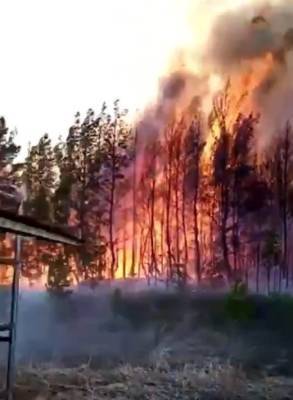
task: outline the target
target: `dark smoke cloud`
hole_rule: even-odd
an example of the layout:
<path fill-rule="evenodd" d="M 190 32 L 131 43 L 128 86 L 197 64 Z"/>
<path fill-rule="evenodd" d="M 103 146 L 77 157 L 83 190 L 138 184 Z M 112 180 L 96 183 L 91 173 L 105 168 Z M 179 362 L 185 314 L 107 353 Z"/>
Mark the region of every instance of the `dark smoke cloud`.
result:
<path fill-rule="evenodd" d="M 144 172 L 153 166 L 152 157 L 148 157 L 154 153 L 149 149 L 159 139 L 168 125 L 172 123 L 176 113 L 184 111 L 185 117 L 188 111 L 192 116 L 196 111 L 200 104 L 199 99 L 203 98 L 209 91 L 207 79 L 198 76 L 190 72 L 183 70 L 177 70 L 162 78 L 159 87 L 157 98 L 154 104 L 150 105 L 144 112 L 141 119 L 137 125 L 137 178 L 139 183 Z M 157 163 L 155 167 L 158 171 L 163 165 L 164 161 L 163 157 L 160 157 L 160 163 Z"/>
<path fill-rule="evenodd" d="M 216 19 L 210 35 L 205 53 L 203 57 L 207 67 L 210 71 L 219 73 L 224 77 L 230 77 L 238 73 L 253 71 L 253 61 L 262 60 L 265 56 L 270 54 L 274 62 L 253 92 L 249 93 L 261 116 L 261 141 L 266 144 L 273 135 L 280 131 L 287 121 L 292 119 L 293 115 L 292 103 L 293 99 L 293 1 L 286 0 L 275 4 L 268 1 L 262 7 L 255 5 L 245 6 L 222 14 Z"/>
<path fill-rule="evenodd" d="M 281 121 L 291 119 L 293 110 L 288 106 L 288 102 L 293 98 L 293 1 L 283 0 L 277 4 L 270 1 L 261 4 L 257 1 L 243 7 L 234 8 L 230 11 L 224 12 L 215 19 L 205 49 L 198 54 L 198 49 L 194 49 L 195 58 L 199 58 L 200 64 L 203 68 L 200 76 L 187 71 L 183 68 L 171 73 L 163 78 L 159 86 L 157 102 L 146 109 L 141 120 L 138 125 L 139 146 L 143 149 L 157 139 L 167 124 L 171 122 L 175 111 L 191 110 L 195 111 L 201 103 L 193 99 L 201 99 L 207 112 L 211 103 L 211 93 L 209 83 L 210 74 L 219 73 L 225 80 L 235 73 L 250 72 L 254 60 L 261 60 L 264 56 L 271 54 L 274 61 L 273 67 L 269 69 L 263 79 L 250 95 L 262 115 L 262 125 L 266 131 L 271 133 L 279 127 Z M 143 156 L 144 152 L 139 153 Z"/>
<path fill-rule="evenodd" d="M 222 72 L 228 71 L 234 68 L 238 68 L 240 63 L 262 57 L 268 53 L 272 54 L 280 61 L 284 61 L 285 53 L 293 49 L 293 2 L 286 1 L 274 6 L 269 6 L 264 8 L 248 6 L 224 13 L 218 17 L 211 32 L 206 55 L 207 59 L 214 67 Z"/>
<path fill-rule="evenodd" d="M 183 91 L 186 86 L 186 77 L 181 73 L 173 73 L 164 83 L 163 82 L 161 95 L 163 99 L 177 99 Z"/>
<path fill-rule="evenodd" d="M 194 101 L 208 93 L 208 88 L 207 79 L 201 78 L 187 71 L 175 71 L 164 77 L 161 81 L 158 93 L 157 101 L 145 111 L 143 116 L 138 126 L 139 137 L 141 145 L 144 146 L 149 143 L 158 138 L 163 128 L 171 121 L 175 111 L 178 110 L 185 110 L 193 106 L 198 106 L 198 101 Z"/>

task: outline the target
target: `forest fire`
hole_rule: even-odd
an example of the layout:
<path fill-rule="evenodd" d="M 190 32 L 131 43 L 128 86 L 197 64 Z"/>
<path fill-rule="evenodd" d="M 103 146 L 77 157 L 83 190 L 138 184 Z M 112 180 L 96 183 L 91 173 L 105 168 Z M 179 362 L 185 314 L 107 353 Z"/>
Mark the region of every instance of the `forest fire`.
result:
<path fill-rule="evenodd" d="M 16 131 L 9 131 L 4 117 L 0 117 L 0 301 L 1 308 L 0 341 L 8 344 L 6 390 L 0 395 L 16 399 L 168 399 L 293 399 L 293 299 L 293 158 L 293 0 L 130 0 L 101 2 L 76 0 L 73 4 L 46 1 L 39 10 L 36 4 L 26 4 L 27 18 L 24 28 L 34 26 L 35 32 L 26 38 L 32 51 L 22 48 L 25 63 L 10 73 L 21 72 L 12 83 L 24 98 L 37 97 L 44 110 L 22 103 L 20 112 L 13 100 L 13 108 L 20 117 L 31 122 L 32 136 L 39 119 L 54 134 L 59 118 L 64 122 L 78 104 L 82 111 L 76 113 L 64 136 L 56 137 L 45 134 L 28 146 L 26 158 L 21 161 L 21 146 L 17 145 Z M 113 88 L 121 99 L 84 112 L 84 102 L 94 101 L 92 95 L 108 99 Z M 21 43 L 17 34 L 15 44 L 10 30 L 4 41 L 15 45 Z M 0 357 L 3 384 L 6 351 Z M 2 25 L 8 28 L 12 24 L 3 12 Z M 44 101 L 52 96 L 57 108 Z M 22 13 L 13 25 L 21 27 Z M 9 120 L 12 115 L 4 107 L 3 111 Z"/>
<path fill-rule="evenodd" d="M 251 19 L 241 19 L 239 11 L 222 16 L 216 22 L 210 40 L 212 73 L 216 73 L 222 85 L 220 90 L 211 92 L 206 75 L 193 76 L 191 71 L 173 73 L 163 81 L 157 105 L 144 115 L 137 129 L 143 143 L 143 156 L 138 155 L 140 166 L 132 166 L 140 171 L 134 190 L 140 199 L 126 218 L 129 222 L 135 214 L 135 239 L 139 249 L 135 255 L 140 272 L 153 277 L 170 277 L 173 268 L 183 270 L 185 275 L 199 280 L 211 272 L 221 272 L 229 276 L 239 270 L 242 274 L 254 266 L 255 242 L 250 236 L 250 210 L 246 210 L 243 201 L 253 201 L 255 186 L 262 185 L 257 175 L 258 161 L 278 140 L 281 145 L 289 146 L 288 130 L 291 113 L 282 112 L 282 120 L 272 121 L 268 137 L 264 136 L 264 130 L 268 130 L 267 122 L 271 117 L 268 103 L 279 101 L 279 88 L 286 82 L 288 93 L 291 89 L 291 84 L 289 67 L 292 47 L 292 26 L 285 27 L 284 33 L 276 32 L 280 10 L 272 8 L 266 12 L 266 17 L 257 14 Z M 130 270 L 133 253 L 131 224 L 123 222 L 122 229 L 118 274 L 126 276 Z M 234 36 L 226 43 L 221 43 L 229 28 Z M 283 263 L 288 264 L 288 252 L 280 254 Z M 280 240 L 284 240 L 285 232 L 280 229 Z M 287 163 L 282 154 L 279 163 Z M 226 17 L 231 25 L 227 29 Z M 280 164 L 279 169 L 288 168 Z M 266 226 L 269 232 L 273 227 Z M 266 241 L 264 232 L 262 242 Z M 279 231 L 276 225 L 273 230 Z"/>
<path fill-rule="evenodd" d="M 195 38 L 195 48 L 190 45 L 183 46 L 169 70 L 161 80 L 156 101 L 145 109 L 134 122 L 129 122 L 116 101 L 112 111 L 108 112 L 105 105 L 97 115 L 90 109 L 83 121 L 78 113 L 66 140 L 61 142 L 53 149 L 49 138 L 46 134 L 36 146 L 31 147 L 25 164 L 22 182 L 28 194 L 24 202 L 25 212 L 43 219 L 69 225 L 86 239 L 86 244 L 78 257 L 70 252 L 41 245 L 41 255 L 33 251 L 34 245 L 26 245 L 30 256 L 24 263 L 23 274 L 32 281 L 42 276 L 44 270 L 48 270 L 50 285 L 61 285 L 65 282 L 76 283 L 80 280 L 137 277 L 164 281 L 167 285 L 176 278 L 185 283 L 190 280 L 222 275 L 231 280 L 240 275 L 249 280 L 253 275 L 258 291 L 262 273 L 267 277 L 268 286 L 272 286 L 272 271 L 278 270 L 280 286 L 284 277 L 287 286 L 293 273 L 290 269 L 291 251 L 288 247 L 288 238 L 291 234 L 292 182 L 291 110 L 288 105 L 293 97 L 292 63 L 293 57 L 293 8 L 283 1 L 264 7 L 253 1 L 246 6 L 222 7 L 211 20 L 206 41 Z M 203 20 L 207 19 L 208 11 L 203 6 Z"/>

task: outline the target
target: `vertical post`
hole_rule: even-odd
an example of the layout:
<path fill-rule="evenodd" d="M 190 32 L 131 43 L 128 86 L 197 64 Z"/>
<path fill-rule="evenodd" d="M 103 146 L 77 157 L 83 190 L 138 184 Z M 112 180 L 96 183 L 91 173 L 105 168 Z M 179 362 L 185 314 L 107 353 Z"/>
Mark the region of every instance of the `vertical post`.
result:
<path fill-rule="evenodd" d="M 16 340 L 17 318 L 18 311 L 19 289 L 19 283 L 21 264 L 21 237 L 18 235 L 16 235 L 15 240 L 15 264 L 13 273 L 13 277 L 11 295 L 10 325 L 10 338 L 8 354 L 7 372 L 6 381 L 7 399 L 10 400 L 12 399 L 13 392 L 13 388 L 15 377 L 15 348 Z"/>

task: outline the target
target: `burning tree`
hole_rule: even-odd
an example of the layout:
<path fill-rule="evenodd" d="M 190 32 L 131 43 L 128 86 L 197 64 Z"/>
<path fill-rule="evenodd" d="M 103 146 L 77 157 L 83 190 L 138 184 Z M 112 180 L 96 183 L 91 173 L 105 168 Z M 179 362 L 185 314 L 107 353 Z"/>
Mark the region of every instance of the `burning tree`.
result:
<path fill-rule="evenodd" d="M 103 167 L 103 183 L 105 196 L 105 200 L 108 205 L 107 209 L 109 234 L 108 238 L 109 242 L 110 264 L 110 275 L 113 280 L 115 278 L 115 274 L 118 268 L 116 252 L 117 240 L 115 236 L 116 210 L 119 208 L 120 204 L 119 198 L 117 194 L 117 190 L 119 183 L 124 177 L 124 171 L 128 165 L 129 156 L 127 152 L 129 135 L 130 131 L 123 118 L 126 114 L 120 111 L 118 100 L 114 104 L 114 117 L 108 116 L 104 132 L 104 147 L 105 155 Z"/>
<path fill-rule="evenodd" d="M 268 11 L 270 20 L 258 15 L 250 21 L 245 11 L 243 15 L 222 15 L 213 22 L 208 44 L 199 56 L 199 67 L 194 69 L 188 65 L 172 71 L 160 83 L 157 100 L 141 114 L 139 120 L 128 124 L 126 113 L 122 112 L 117 101 L 109 112 L 105 104 L 97 114 L 90 108 L 84 118 L 78 113 L 65 141 L 60 141 L 53 151 L 49 138 L 45 135 L 30 151 L 26 163 L 25 181 L 28 189 L 27 212 L 40 218 L 69 225 L 73 230 L 79 231 L 86 240 L 79 257 L 67 271 L 72 254 L 68 251 L 62 270 L 68 275 L 74 270 L 77 279 L 96 279 L 144 276 L 149 282 L 163 280 L 168 286 L 176 277 L 186 284 L 189 279 L 204 285 L 206 279 L 224 279 L 231 282 L 241 276 L 248 284 L 254 278 L 257 291 L 263 290 L 261 277 L 265 273 L 268 289 L 271 285 L 272 271 L 277 271 L 280 291 L 284 280 L 288 288 L 292 275 L 292 252 L 288 244 L 292 234 L 292 156 L 290 114 L 286 105 L 291 98 L 291 72 L 288 55 L 292 50 L 292 30 L 284 19 L 284 33 L 280 29 L 278 19 L 273 8 Z M 13 154 L 13 140 L 5 138 L 4 144 Z M 48 266 L 55 255 L 47 253 Z M 57 270 L 52 266 L 50 272 L 51 278 Z M 2 132 L 6 131 L 2 120 Z"/>
<path fill-rule="evenodd" d="M 191 204 L 187 203 L 193 210 L 193 223 L 194 245 L 194 270 L 198 282 L 200 282 L 202 277 L 202 263 L 200 239 L 199 224 L 199 211 L 200 201 L 201 177 L 202 173 L 201 168 L 201 159 L 205 144 L 203 140 L 203 136 L 201 116 L 199 114 L 192 123 L 185 139 L 185 150 L 186 154 L 184 158 L 183 173 L 184 174 L 183 179 L 184 183 L 182 196 L 183 206 L 183 217 L 184 237 L 186 253 L 186 263 L 188 263 L 188 234 L 185 221 L 186 209 L 185 201 L 189 192 L 191 199 Z"/>

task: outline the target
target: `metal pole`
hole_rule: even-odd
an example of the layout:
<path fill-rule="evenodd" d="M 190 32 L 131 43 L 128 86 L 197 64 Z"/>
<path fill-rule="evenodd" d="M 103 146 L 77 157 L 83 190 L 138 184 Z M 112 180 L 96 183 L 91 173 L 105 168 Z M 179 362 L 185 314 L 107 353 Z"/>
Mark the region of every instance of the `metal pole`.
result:
<path fill-rule="evenodd" d="M 10 323 L 10 340 L 9 344 L 8 357 L 7 372 L 6 381 L 7 399 L 11 400 L 13 395 L 13 389 L 15 378 L 15 348 L 16 342 L 17 320 L 18 309 L 19 291 L 19 282 L 21 266 L 21 236 L 16 235 L 15 240 L 15 264 L 13 274 L 11 297 Z"/>

